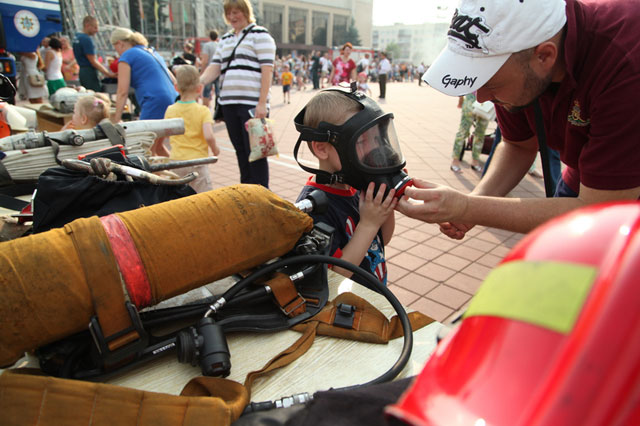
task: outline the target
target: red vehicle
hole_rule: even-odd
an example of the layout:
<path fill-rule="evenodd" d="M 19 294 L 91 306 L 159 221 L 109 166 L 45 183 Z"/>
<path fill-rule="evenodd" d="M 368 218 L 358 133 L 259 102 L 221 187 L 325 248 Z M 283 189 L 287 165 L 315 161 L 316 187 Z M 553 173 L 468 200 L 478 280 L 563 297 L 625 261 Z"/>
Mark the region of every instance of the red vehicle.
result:
<path fill-rule="evenodd" d="M 640 425 L 640 202 L 608 204 L 584 208 L 551 221 L 524 238 L 489 276 L 473 300 L 461 324 L 442 341 L 412 386 L 396 405 L 388 408 L 388 413 L 416 425 Z"/>

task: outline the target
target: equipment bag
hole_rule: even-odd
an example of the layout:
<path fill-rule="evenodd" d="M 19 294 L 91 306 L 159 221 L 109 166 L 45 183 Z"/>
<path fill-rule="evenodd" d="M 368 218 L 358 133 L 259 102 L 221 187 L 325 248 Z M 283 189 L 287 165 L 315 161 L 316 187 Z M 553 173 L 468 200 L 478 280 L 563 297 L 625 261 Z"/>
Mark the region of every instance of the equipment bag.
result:
<path fill-rule="evenodd" d="M 95 316 L 101 333 L 109 343 L 110 352 L 142 342 L 135 311 L 244 270 L 250 269 L 289 252 L 304 233 L 311 230 L 314 221 L 309 216 L 260 185 L 236 185 L 113 215 L 76 220 L 60 228 L 0 244 L 0 318 L 4 319 L 0 332 L 0 366 L 12 365 L 25 352 L 84 330 Z"/>
<path fill-rule="evenodd" d="M 36 424 L 40 426 L 62 426 L 77 425 L 108 426 L 190 426 L 229 425 L 239 417 L 248 402 L 248 394 L 243 386 L 235 382 L 218 378 L 194 379 L 186 385 L 180 396 L 144 391 L 112 385 L 24 374 L 20 374 L 20 370 L 9 370 L 0 375 L 0 417 L 4 426 L 21 426 L 27 424 Z"/>

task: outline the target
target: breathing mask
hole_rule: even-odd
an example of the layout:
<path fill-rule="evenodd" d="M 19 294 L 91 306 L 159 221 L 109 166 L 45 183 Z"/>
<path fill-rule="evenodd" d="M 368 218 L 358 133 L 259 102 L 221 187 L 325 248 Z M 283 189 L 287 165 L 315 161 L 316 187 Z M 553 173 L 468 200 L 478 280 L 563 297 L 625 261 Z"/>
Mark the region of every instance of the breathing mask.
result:
<path fill-rule="evenodd" d="M 315 128 L 304 125 L 306 107 L 295 117 L 294 122 L 300 136 L 294 149 L 294 157 L 302 169 L 316 175 L 316 181 L 321 184 L 345 183 L 359 190 L 365 190 L 370 182 L 375 182 L 375 194 L 382 183 L 387 185 L 385 196 L 393 187 L 396 191 L 395 197 L 401 197 L 406 187 L 412 184 L 412 180 L 403 170 L 406 163 L 402 155 L 393 123 L 393 114 L 382 111 L 378 104 L 357 89 L 356 83 L 352 83 L 351 90 L 330 89 L 326 91 L 335 91 L 356 101 L 362 109 L 341 125 L 337 126 L 323 121 Z M 299 162 L 298 153 L 302 141 L 328 142 L 336 149 L 341 163 L 341 170 L 332 173 L 308 167 Z"/>

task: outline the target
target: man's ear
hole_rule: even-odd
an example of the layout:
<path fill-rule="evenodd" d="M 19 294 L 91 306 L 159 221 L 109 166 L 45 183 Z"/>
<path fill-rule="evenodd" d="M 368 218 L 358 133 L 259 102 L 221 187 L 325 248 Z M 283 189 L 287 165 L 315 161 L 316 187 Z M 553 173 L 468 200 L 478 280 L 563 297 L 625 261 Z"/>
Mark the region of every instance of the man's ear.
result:
<path fill-rule="evenodd" d="M 535 47 L 532 59 L 533 62 L 532 67 L 545 72 L 546 73 L 550 72 L 558 59 L 559 49 L 555 42 L 551 40 L 544 42 Z"/>
<path fill-rule="evenodd" d="M 315 156 L 319 159 L 321 160 L 325 160 L 328 158 L 329 154 L 329 149 L 331 148 L 331 144 L 327 142 L 320 142 L 315 141 L 311 142 L 311 147 Z"/>

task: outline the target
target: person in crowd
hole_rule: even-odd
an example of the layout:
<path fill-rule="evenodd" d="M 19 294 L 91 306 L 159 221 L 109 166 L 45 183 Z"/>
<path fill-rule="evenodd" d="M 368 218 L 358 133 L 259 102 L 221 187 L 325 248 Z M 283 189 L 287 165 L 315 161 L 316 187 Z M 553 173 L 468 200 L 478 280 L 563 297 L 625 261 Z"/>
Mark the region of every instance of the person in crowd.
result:
<path fill-rule="evenodd" d="M 49 96 L 53 95 L 59 88 L 66 87 L 66 84 L 62 72 L 63 59 L 62 56 L 62 43 L 57 37 L 51 37 L 49 41 L 49 47 L 46 51 L 44 60 L 45 68 L 45 74 Z"/>
<path fill-rule="evenodd" d="M 210 30 L 209 35 L 210 41 L 202 45 L 200 56 L 201 72 L 203 73 L 212 60 L 217 48 L 219 36 L 217 30 Z M 202 97 L 203 105 L 208 107 L 210 104 L 212 96 L 212 88 L 214 91 L 216 98 L 219 96 L 219 90 L 218 79 L 215 81 L 204 86 Z"/>
<path fill-rule="evenodd" d="M 611 0 L 604 3 L 582 0 L 557 0 L 516 2 L 509 0 L 493 0 L 479 8 L 476 0 L 461 0 L 450 28 L 448 45 L 425 75 L 425 82 L 449 96 L 475 92 L 479 102 L 490 100 L 494 102 L 503 140 L 498 146 L 486 175 L 469 195 L 415 178 L 413 187 L 404 192 L 410 199 L 401 200 L 397 209 L 407 216 L 440 225 L 441 231 L 450 237 L 460 239 L 476 224 L 525 233 L 554 217 L 578 208 L 600 202 L 619 200 L 637 200 L 640 195 L 640 150 L 636 149 L 639 132 L 640 109 L 635 107 L 640 87 L 640 39 L 637 35 L 636 23 L 640 21 L 640 0 Z M 544 137 L 550 148 L 558 150 L 565 167 L 553 198 L 504 198 L 526 174 L 538 151 L 538 139 Z M 481 37 L 481 43 L 473 43 L 469 27 L 460 23 L 476 23 L 473 34 L 475 40 Z"/>
<path fill-rule="evenodd" d="M 44 77 L 41 71 L 44 69 L 44 63 L 38 49 L 34 52 L 24 52 L 20 53 L 21 71 L 18 86 L 19 91 L 23 96 L 27 98 L 30 103 L 35 104 L 43 103 L 44 99 L 49 94 L 46 86 Z M 40 76 L 41 84 L 35 82 L 33 76 Z"/>
<path fill-rule="evenodd" d="M 283 91 L 283 103 L 287 103 L 290 104 L 290 97 L 291 87 L 293 80 L 293 74 L 290 72 L 288 64 L 283 64 L 283 71 L 281 75 L 281 79 Z"/>
<path fill-rule="evenodd" d="M 214 156 L 218 156 L 220 151 L 213 133 L 213 118 L 208 107 L 198 104 L 197 101 L 204 86 L 199 81 L 200 74 L 195 66 L 189 65 L 182 65 L 175 68 L 177 83 L 176 87 L 181 97 L 174 105 L 168 107 L 165 114 L 165 118 L 184 118 L 185 130 L 184 134 L 169 137 L 171 149 L 170 158 L 177 161 L 209 157 L 209 147 Z M 183 168 L 175 170 L 179 175 L 183 176 L 191 172 L 198 172 L 198 177 L 188 184 L 198 193 L 213 189 L 208 164 Z"/>
<path fill-rule="evenodd" d="M 482 172 L 482 167 L 479 162 L 482 149 L 484 142 L 485 133 L 488 125 L 488 120 L 479 116 L 473 114 L 473 104 L 476 100 L 475 94 L 467 94 L 467 95 L 459 97 L 458 106 L 461 110 L 461 119 L 458 131 L 455 136 L 454 145 L 452 153 L 452 162 L 450 166 L 450 170 L 457 174 L 462 173 L 460 157 L 465 144 L 470 134 L 471 125 L 475 127 L 472 149 L 472 156 L 471 169 L 477 172 Z"/>
<path fill-rule="evenodd" d="M 225 21 L 233 28 L 222 37 L 213 59 L 201 77 L 201 83 L 206 84 L 212 82 L 222 73 L 219 102 L 230 139 L 235 149 L 240 172 L 241 183 L 254 183 L 268 187 L 269 177 L 268 163 L 266 158 L 252 162 L 248 161 L 250 151 L 249 138 L 245 125 L 246 121 L 251 117 L 250 110 L 254 110 L 255 118 L 265 118 L 268 114 L 269 93 L 271 85 L 276 46 L 274 41 L 266 28 L 256 25 L 251 2 L 247 0 L 224 0 Z"/>
<path fill-rule="evenodd" d="M 358 73 L 358 89 L 369 96 L 372 96 L 372 92 L 367 81 L 368 77 L 366 72 L 362 71 L 362 72 Z"/>
<path fill-rule="evenodd" d="M 309 193 L 317 189 L 324 191 L 329 199 L 327 211 L 322 214 L 310 213 L 315 222 L 323 222 L 335 228 L 332 241 L 331 254 L 361 267 L 378 277 L 386 286 L 387 278 L 384 248 L 390 241 L 395 227 L 394 208 L 397 202 L 393 188 L 384 198 L 386 186 L 382 184 L 374 197 L 374 183 L 370 184 L 366 191 L 361 192 L 344 183 L 320 184 L 313 175 L 306 183 L 298 197 L 298 201 L 306 198 Z M 316 129 L 320 123 L 324 122 L 340 126 L 362 109 L 359 103 L 335 91 L 320 91 L 306 104 L 303 125 Z M 330 142 L 308 142 L 309 147 L 319 163 L 318 169 L 326 172 L 333 173 L 343 168 L 335 147 Z M 352 272 L 334 266 L 333 270 L 351 278 Z M 359 138 L 365 138 L 365 133 Z M 359 282 L 358 277 L 353 278 Z"/>
<path fill-rule="evenodd" d="M 418 64 L 417 70 L 418 78 L 418 85 L 421 86 L 422 81 L 422 77 L 425 71 L 425 67 L 423 62 L 421 62 L 419 66 Z"/>
<path fill-rule="evenodd" d="M 312 83 L 313 85 L 313 90 L 318 90 L 320 87 L 320 80 L 321 66 L 320 62 L 321 56 L 321 51 L 313 50 L 311 58 L 311 68 L 310 70 Z"/>
<path fill-rule="evenodd" d="M 171 72 L 176 67 L 182 65 L 193 65 L 199 68 L 199 58 L 195 56 L 194 52 L 194 47 L 192 43 L 186 40 L 183 45 L 183 51 L 179 54 L 174 57 L 171 61 Z"/>
<path fill-rule="evenodd" d="M 359 60 L 357 64 L 356 72 L 359 74 L 361 72 L 365 72 L 365 74 L 368 74 L 369 70 L 370 62 L 370 55 L 367 53 L 365 53 L 364 57 Z"/>
<path fill-rule="evenodd" d="M 61 52 L 62 54 L 62 61 L 63 61 L 61 70 L 66 83 L 79 81 L 79 67 L 75 58 L 71 44 L 70 39 L 66 36 L 61 36 L 60 39 L 62 46 Z"/>
<path fill-rule="evenodd" d="M 349 83 L 356 80 L 356 63 L 349 57 L 353 48 L 352 43 L 348 42 L 342 46 L 340 55 L 335 59 L 333 61 L 332 65 L 333 65 L 329 79 L 332 85 L 337 85 L 342 82 Z"/>
<path fill-rule="evenodd" d="M 325 51 L 320 59 L 321 69 L 320 74 L 321 72 L 320 79 L 320 87 L 325 88 L 328 84 L 328 78 L 330 74 L 331 61 L 329 59 L 329 53 Z"/>
<path fill-rule="evenodd" d="M 306 59 L 304 55 L 300 55 L 296 57 L 295 63 L 294 74 L 297 90 L 300 91 L 305 90 L 305 77 Z"/>
<path fill-rule="evenodd" d="M 61 130 L 73 129 L 78 130 L 93 129 L 102 121 L 109 118 L 111 103 L 107 95 L 100 93 L 82 96 L 78 98 L 74 107 L 74 112 L 72 118 Z"/>
<path fill-rule="evenodd" d="M 174 88 L 175 78 L 167 67 L 163 58 L 154 51 L 147 47 L 148 43 L 143 35 L 125 28 L 115 28 L 112 33 L 110 39 L 113 46 L 119 56 L 117 78 L 117 87 L 115 111 L 113 121 L 117 123 L 121 120 L 125 105 L 128 98 L 130 86 L 135 90 L 135 95 L 140 107 L 139 120 L 162 119 L 168 106 L 173 104 L 178 94 Z M 160 138 L 152 146 L 152 153 L 159 155 L 167 152 Z"/>
<path fill-rule="evenodd" d="M 381 58 L 378 65 L 378 77 L 380 92 L 379 99 L 386 99 L 386 85 L 388 77 L 392 71 L 391 64 L 387 57 L 386 52 L 380 52 Z"/>
<path fill-rule="evenodd" d="M 92 16 L 86 16 L 83 20 L 83 32 L 76 33 L 73 43 L 73 52 L 76 60 L 80 68 L 79 73 L 80 84 L 87 89 L 100 93 L 102 86 L 98 73 L 98 71 L 108 77 L 115 78 L 114 74 L 98 61 L 94 43 L 91 37 L 98 33 L 99 29 L 98 20 Z"/>

